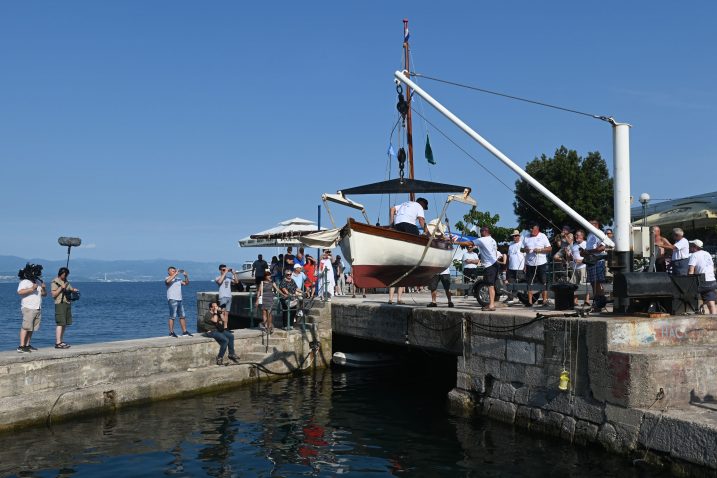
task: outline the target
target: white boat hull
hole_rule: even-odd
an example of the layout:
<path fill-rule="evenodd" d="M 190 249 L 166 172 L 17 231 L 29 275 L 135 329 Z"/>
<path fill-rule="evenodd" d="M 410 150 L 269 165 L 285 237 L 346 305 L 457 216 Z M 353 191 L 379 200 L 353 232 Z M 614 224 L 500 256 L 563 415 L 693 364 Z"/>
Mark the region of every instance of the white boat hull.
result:
<path fill-rule="evenodd" d="M 421 262 L 421 258 L 426 248 L 427 237 L 414 235 L 393 230 L 359 223 L 350 220 L 342 231 L 342 237 L 339 243 L 343 254 L 351 263 L 353 279 L 358 288 L 373 288 L 386 287 L 410 270 L 408 275 L 394 285 L 399 286 L 412 286 L 427 285 L 432 277 L 450 266 L 453 254 L 453 248 L 449 241 L 434 239 Z"/>
<path fill-rule="evenodd" d="M 389 354 L 379 353 L 367 353 L 357 352 L 353 353 L 347 352 L 335 352 L 332 357 L 332 360 L 335 365 L 343 367 L 356 368 L 369 368 L 390 366 L 396 364 L 397 360 L 395 356 Z"/>

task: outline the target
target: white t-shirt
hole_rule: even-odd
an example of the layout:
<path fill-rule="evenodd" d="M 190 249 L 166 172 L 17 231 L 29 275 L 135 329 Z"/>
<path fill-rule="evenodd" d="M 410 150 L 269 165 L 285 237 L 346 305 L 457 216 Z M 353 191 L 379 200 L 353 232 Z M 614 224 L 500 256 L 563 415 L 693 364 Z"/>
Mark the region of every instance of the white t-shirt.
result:
<path fill-rule="evenodd" d="M 21 303 L 21 307 L 34 310 L 38 310 L 41 309 L 42 297 L 41 281 L 34 281 L 38 285 L 37 289 L 28 295 L 22 296 Z M 24 279 L 19 282 L 18 288 L 18 292 L 23 289 L 27 289 L 32 288 L 34 282 Z"/>
<path fill-rule="evenodd" d="M 175 300 L 182 301 L 182 280 L 178 274 L 174 278 L 172 282 L 168 284 L 167 291 L 167 300 Z"/>
<path fill-rule="evenodd" d="M 529 235 L 524 237 L 522 242 L 523 246 L 526 250 L 530 250 L 541 249 L 551 247 L 550 243 L 547 237 L 544 233 L 541 232 L 534 236 Z M 530 266 L 538 266 L 547 263 L 547 253 L 537 253 L 533 252 L 526 254 L 526 263 Z"/>
<path fill-rule="evenodd" d="M 690 256 L 689 249 L 689 241 L 684 237 L 678 241 L 674 244 L 675 248 L 673 250 L 671 260 L 679 260 L 688 258 Z"/>
<path fill-rule="evenodd" d="M 520 250 L 522 246 L 522 242 L 514 243 L 509 246 L 508 253 L 508 270 L 517 270 L 522 271 L 525 266 L 525 253 L 521 252 Z"/>
<path fill-rule="evenodd" d="M 219 284 L 219 288 L 218 297 L 221 298 L 227 298 L 232 297 L 231 290 L 231 284 L 234 276 L 232 272 L 228 272 L 225 276 L 223 281 Z M 180 299 L 181 301 L 181 290 L 180 292 Z M 218 276 L 217 279 L 218 280 L 221 276 Z"/>
<path fill-rule="evenodd" d="M 440 273 L 440 275 L 450 275 L 450 265 L 449 267 L 445 269 L 445 270 Z"/>
<path fill-rule="evenodd" d="M 481 237 L 474 241 L 479 250 L 481 261 L 485 267 L 489 267 L 496 263 L 500 255 L 498 250 L 496 241 L 490 236 L 484 236 L 486 237 Z"/>
<path fill-rule="evenodd" d="M 572 262 L 575 269 L 583 269 L 587 266 L 583 263 L 583 259 L 580 253 L 580 249 L 586 249 L 587 242 L 583 241 L 579 243 L 576 240 L 571 247 L 571 252 L 573 260 Z"/>
<path fill-rule="evenodd" d="M 689 266 L 695 266 L 695 273 L 705 275 L 705 281 L 708 282 L 715 281 L 714 266 L 713 260 L 710 254 L 704 250 L 700 250 L 691 254 L 689 260 Z"/>
<path fill-rule="evenodd" d="M 591 250 L 596 249 L 601 246 L 606 244 L 605 243 L 592 233 L 589 233 L 586 241 L 586 245 L 585 249 L 587 250 Z"/>
<path fill-rule="evenodd" d="M 465 263 L 466 260 L 475 260 L 479 259 L 479 255 L 475 252 L 466 250 L 466 252 L 465 250 L 461 259 L 463 262 L 463 268 L 466 269 L 474 269 L 478 267 L 478 265 L 473 263 Z"/>
<path fill-rule="evenodd" d="M 395 211 L 394 224 L 403 223 L 407 223 L 415 225 L 415 223 L 418 217 L 424 218 L 424 209 L 419 203 L 412 201 L 408 201 L 396 206 Z"/>

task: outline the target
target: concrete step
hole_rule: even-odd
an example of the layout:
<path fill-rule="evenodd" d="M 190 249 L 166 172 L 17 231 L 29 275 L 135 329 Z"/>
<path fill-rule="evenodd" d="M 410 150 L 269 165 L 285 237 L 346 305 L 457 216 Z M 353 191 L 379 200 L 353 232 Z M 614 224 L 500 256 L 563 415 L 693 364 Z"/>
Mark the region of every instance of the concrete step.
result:
<path fill-rule="evenodd" d="M 608 322 L 607 339 L 609 349 L 622 349 L 626 347 L 647 346 L 653 347 L 660 346 L 717 344 L 717 317 L 693 315 L 684 317 L 676 316 L 658 319 L 638 318 L 621 318 Z"/>
<path fill-rule="evenodd" d="M 607 352 L 612 398 L 628 406 L 645 407 L 650 405 L 659 391 L 663 390 L 665 397 L 660 403 L 675 408 L 683 409 L 689 407 L 691 403 L 700 403 L 712 400 L 717 396 L 717 381 L 715 374 L 717 367 L 717 345 L 711 344 L 693 345 L 676 344 L 656 347 L 651 345 L 643 346 L 629 346 Z"/>

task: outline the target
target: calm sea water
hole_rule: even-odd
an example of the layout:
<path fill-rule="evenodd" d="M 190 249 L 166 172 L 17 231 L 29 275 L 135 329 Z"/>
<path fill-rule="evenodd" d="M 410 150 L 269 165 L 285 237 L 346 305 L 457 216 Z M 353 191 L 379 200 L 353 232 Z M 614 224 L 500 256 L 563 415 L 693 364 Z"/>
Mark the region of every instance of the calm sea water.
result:
<path fill-rule="evenodd" d="M 661 476 L 658 471 L 634 468 L 629 460 L 592 448 L 574 447 L 552 439 L 531 436 L 509 426 L 485 420 L 472 420 L 451 416 L 446 410 L 446 388 L 427 374 L 413 375 L 405 370 L 345 372 L 326 370 L 299 377 L 249 385 L 230 392 L 171 401 L 127 410 L 105 418 L 86 418 L 45 428 L 0 435 L 0 476 L 65 477 L 165 476 L 260 477 L 344 476 L 357 477 L 390 476 L 439 477 L 620 477 Z"/>
<path fill-rule="evenodd" d="M 167 324 L 168 314 L 166 296 L 166 289 L 163 282 L 121 282 L 103 283 L 93 282 L 83 283 L 79 282 L 72 285 L 81 291 L 81 299 L 73 304 L 73 325 L 68 328 L 65 334 L 65 342 L 72 344 L 79 344 L 164 336 L 168 333 Z M 0 283 L 0 319 L 4 325 L 0 333 L 0 350 L 10 350 L 16 348 L 19 343 L 19 332 L 21 323 L 20 298 L 17 294 L 17 283 Z M 54 346 L 55 323 L 54 318 L 54 305 L 49 295 L 43 300 L 43 315 L 40 330 L 33 334 L 32 344 L 38 348 Z M 216 285 L 211 281 L 193 282 L 183 288 L 184 305 L 190 331 L 196 330 L 196 292 L 201 291 L 216 291 Z M 175 321 L 175 330 L 180 331 L 178 321 Z"/>
<path fill-rule="evenodd" d="M 0 435 L 0 476 L 44 477 L 161 476 L 267 477 L 334 476 L 506 477 L 543 476 L 619 477 L 660 476 L 659 471 L 635 468 L 629 459 L 608 454 L 597 447 L 575 447 L 558 440 L 534 436 L 500 423 L 451 416 L 446 410 L 446 397 L 456 376 L 418 353 L 404 369 L 341 372 L 328 370 L 274 382 L 253 384 L 225 393 L 175 400 L 121 411 L 111 416 L 88 418 Z M 160 283 L 77 283 L 83 294 L 74 309 L 75 323 L 65 337 L 74 344 L 166 335 L 165 287 Z M 16 348 L 20 317 L 16 284 L 0 284 L 0 315 L 5 325 L 0 337 L 2 349 Z M 52 345 L 54 325 L 51 302 L 46 299 L 47 315 L 33 341 L 38 347 Z M 211 282 L 192 283 L 184 290 L 190 328 L 194 329 L 196 291 L 213 289 Z"/>

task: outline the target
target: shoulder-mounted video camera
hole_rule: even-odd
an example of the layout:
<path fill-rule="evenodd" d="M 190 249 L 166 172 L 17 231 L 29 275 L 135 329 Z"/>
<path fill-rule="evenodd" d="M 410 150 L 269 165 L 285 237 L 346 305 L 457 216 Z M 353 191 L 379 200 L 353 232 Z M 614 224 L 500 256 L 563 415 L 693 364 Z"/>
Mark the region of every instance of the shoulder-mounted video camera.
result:
<path fill-rule="evenodd" d="M 34 282 L 42 276 L 43 266 L 38 264 L 33 264 L 27 263 L 25 267 L 19 270 L 18 275 L 19 279 L 24 280 L 28 280 Z"/>

